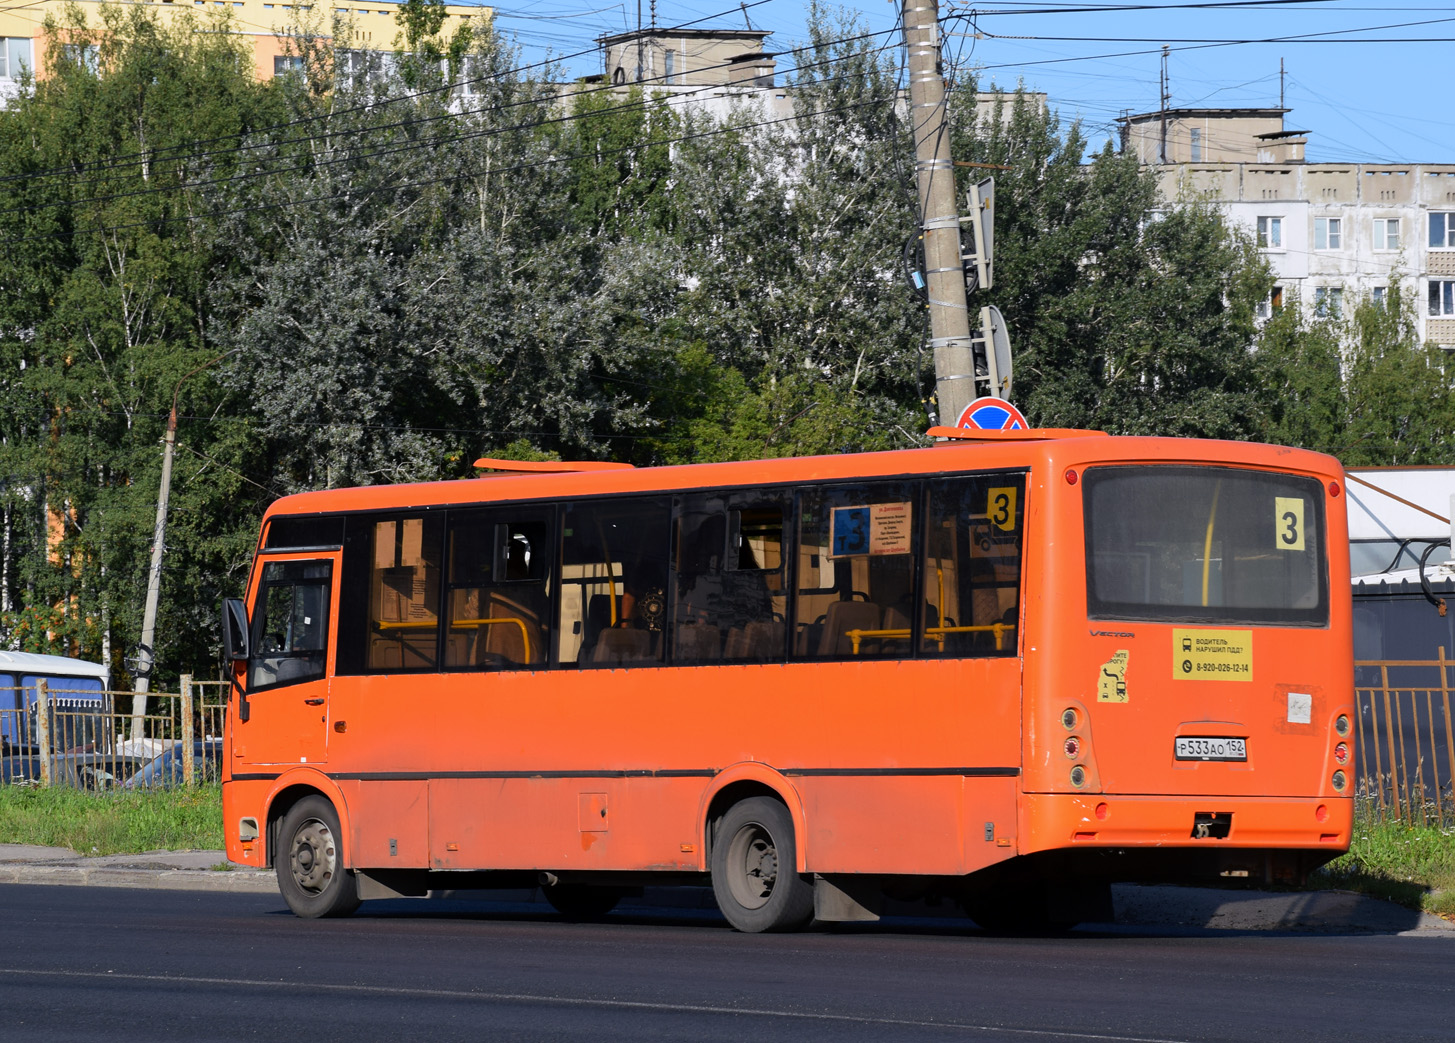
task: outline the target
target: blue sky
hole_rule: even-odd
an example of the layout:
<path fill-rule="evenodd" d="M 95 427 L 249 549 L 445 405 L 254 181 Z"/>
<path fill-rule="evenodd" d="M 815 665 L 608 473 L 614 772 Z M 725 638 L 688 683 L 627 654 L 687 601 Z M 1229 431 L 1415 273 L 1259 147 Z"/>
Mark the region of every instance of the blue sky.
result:
<path fill-rule="evenodd" d="M 1277 106 L 1280 95 L 1279 59 L 1287 72 L 1282 81 L 1287 128 L 1309 131 L 1309 161 L 1455 162 L 1455 116 L 1450 102 L 1455 84 L 1455 3 L 1442 7 L 1437 0 L 1294 0 L 1211 5 L 1165 0 L 1141 4 L 1073 3 L 1062 0 L 978 0 L 974 5 L 940 0 L 940 15 L 963 14 L 947 27 L 946 59 L 982 69 L 982 80 L 1046 92 L 1064 118 L 1080 118 L 1094 146 L 1114 134 L 1117 114 L 1157 110 L 1162 43 L 1170 44 L 1169 70 L 1172 107 Z M 600 71 L 593 38 L 637 25 L 637 0 L 511 0 L 496 7 L 499 29 L 517 35 L 528 60 L 587 52 L 564 63 L 577 76 Z M 752 27 L 772 31 L 769 48 L 780 51 L 804 40 L 807 4 L 787 0 L 766 0 L 738 10 L 724 0 L 662 1 L 656 5 L 656 24 L 736 28 Z M 852 0 L 844 5 L 900 56 L 897 0 Z M 652 4 L 642 0 L 641 19 L 650 24 Z"/>

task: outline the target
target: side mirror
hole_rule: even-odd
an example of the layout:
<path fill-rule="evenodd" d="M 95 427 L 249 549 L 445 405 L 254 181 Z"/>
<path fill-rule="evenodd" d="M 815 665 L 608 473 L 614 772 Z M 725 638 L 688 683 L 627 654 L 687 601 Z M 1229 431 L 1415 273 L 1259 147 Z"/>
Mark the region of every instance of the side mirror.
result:
<path fill-rule="evenodd" d="M 246 661 L 249 657 L 249 625 L 245 605 L 241 599 L 231 598 L 223 600 L 222 609 L 222 633 L 224 657 L 230 662 Z"/>

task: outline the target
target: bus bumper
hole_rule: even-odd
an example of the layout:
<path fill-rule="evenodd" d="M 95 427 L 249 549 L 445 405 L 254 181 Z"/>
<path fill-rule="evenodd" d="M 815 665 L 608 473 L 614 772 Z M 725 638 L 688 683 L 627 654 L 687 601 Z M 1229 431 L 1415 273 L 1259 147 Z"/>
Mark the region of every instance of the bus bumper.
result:
<path fill-rule="evenodd" d="M 1264 849 L 1309 849 L 1329 852 L 1329 858 L 1348 850 L 1352 832 L 1353 798 L 1319 797 L 1129 796 L 1102 794 L 1023 794 L 1020 812 L 1021 853 L 1085 848 Z"/>

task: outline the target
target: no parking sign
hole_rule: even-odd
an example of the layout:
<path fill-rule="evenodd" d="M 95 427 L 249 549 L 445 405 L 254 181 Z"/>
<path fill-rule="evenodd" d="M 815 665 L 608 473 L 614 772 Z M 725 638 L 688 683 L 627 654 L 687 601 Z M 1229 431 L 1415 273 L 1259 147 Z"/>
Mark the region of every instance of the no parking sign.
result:
<path fill-rule="evenodd" d="M 972 401 L 961 413 L 954 426 L 958 428 L 999 431 L 1004 430 L 1028 430 L 1030 426 L 1024 417 L 1013 404 L 997 397 L 987 396 Z"/>

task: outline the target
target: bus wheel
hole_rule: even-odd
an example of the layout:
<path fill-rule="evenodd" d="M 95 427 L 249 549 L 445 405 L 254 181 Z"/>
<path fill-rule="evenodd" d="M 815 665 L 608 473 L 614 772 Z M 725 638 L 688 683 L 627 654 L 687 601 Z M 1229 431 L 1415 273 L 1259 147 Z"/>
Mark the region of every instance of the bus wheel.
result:
<path fill-rule="evenodd" d="M 616 888 L 578 884 L 558 884 L 543 885 L 542 891 L 546 899 L 556 911 L 571 919 L 591 920 L 603 917 L 614 909 L 623 896 L 621 890 Z"/>
<path fill-rule="evenodd" d="M 321 796 L 310 796 L 301 800 L 291 808 L 283 820 L 275 866 L 281 893 L 294 913 L 305 918 L 344 916 L 353 912 L 359 904 L 356 876 L 344 868 L 340 830 L 337 815 L 331 804 Z"/>
<path fill-rule="evenodd" d="M 811 921 L 814 909 L 813 884 L 796 872 L 796 849 L 792 819 L 785 805 L 768 797 L 752 797 L 731 807 L 718 825 L 711 861 L 711 876 L 716 902 L 730 925 L 745 933 L 798 930 Z"/>

